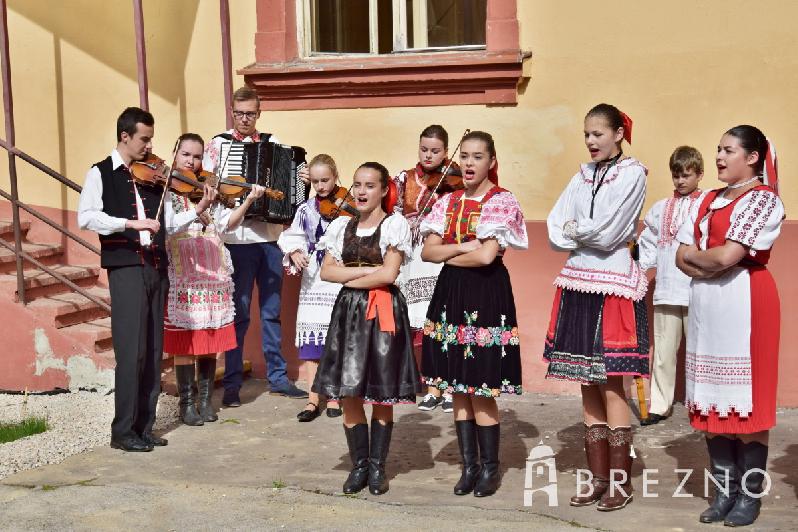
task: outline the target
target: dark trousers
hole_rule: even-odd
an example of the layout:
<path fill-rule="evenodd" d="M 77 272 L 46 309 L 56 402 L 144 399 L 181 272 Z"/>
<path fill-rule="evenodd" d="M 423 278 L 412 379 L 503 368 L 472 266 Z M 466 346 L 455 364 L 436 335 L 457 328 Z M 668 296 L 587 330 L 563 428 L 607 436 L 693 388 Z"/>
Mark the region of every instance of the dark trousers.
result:
<path fill-rule="evenodd" d="M 287 377 L 286 362 L 281 351 L 281 323 L 280 318 L 282 278 L 283 274 L 282 260 L 283 255 L 276 243 L 272 242 L 230 245 L 226 245 L 232 260 L 234 271 L 232 276 L 234 284 L 235 326 L 237 347 L 225 353 L 225 371 L 222 383 L 225 389 L 239 389 L 243 381 L 243 344 L 250 322 L 250 308 L 254 286 L 257 282 L 262 336 L 262 350 L 267 366 L 267 377 L 272 388 L 285 386 L 289 382 Z"/>
<path fill-rule="evenodd" d="M 150 432 L 155 420 L 156 409 L 160 388 L 165 299 L 168 292 L 169 282 L 166 273 L 147 264 L 112 268 L 108 270 L 112 312 L 111 322 L 116 364 L 115 379 L 115 414 L 111 428 L 112 438 L 118 439 Z"/>

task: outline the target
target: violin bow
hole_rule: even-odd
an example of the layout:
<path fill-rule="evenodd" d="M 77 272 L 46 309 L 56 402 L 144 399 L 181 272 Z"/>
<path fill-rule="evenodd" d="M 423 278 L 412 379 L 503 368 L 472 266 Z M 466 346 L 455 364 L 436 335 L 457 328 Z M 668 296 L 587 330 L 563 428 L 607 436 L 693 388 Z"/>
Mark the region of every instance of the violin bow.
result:
<path fill-rule="evenodd" d="M 454 157 L 460 148 L 464 137 L 472 131 L 466 128 L 460 140 L 454 150 L 448 164 L 445 167 L 439 180 L 427 198 L 427 199 L 419 214 L 413 224 L 413 228 L 414 232 L 418 227 L 422 219 L 426 216 L 429 205 L 446 176 L 454 163 Z"/>
<path fill-rule="evenodd" d="M 169 186 L 171 178 L 171 174 L 172 170 L 171 167 L 166 167 L 168 170 L 165 183 L 163 186 L 163 190 L 155 218 L 155 220 L 159 220 L 160 216 L 165 200 L 166 194 L 169 190 Z M 174 166 L 174 158 L 173 160 L 172 166 Z"/>

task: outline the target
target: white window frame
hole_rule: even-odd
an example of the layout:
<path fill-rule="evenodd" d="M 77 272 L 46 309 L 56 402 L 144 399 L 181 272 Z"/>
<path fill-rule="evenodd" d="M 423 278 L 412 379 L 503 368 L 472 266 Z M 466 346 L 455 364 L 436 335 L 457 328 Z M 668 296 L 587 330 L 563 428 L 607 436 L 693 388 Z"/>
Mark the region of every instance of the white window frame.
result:
<path fill-rule="evenodd" d="M 296 3 L 297 9 L 297 26 L 298 43 L 302 57 L 314 57 L 337 56 L 348 57 L 444 51 L 462 51 L 485 50 L 487 45 L 466 45 L 435 47 L 428 46 L 427 27 L 428 23 L 427 14 L 427 0 L 412 0 L 413 28 L 413 36 L 414 48 L 408 48 L 407 19 L 407 6 L 405 0 L 392 0 L 393 10 L 393 51 L 389 54 L 378 54 L 379 35 L 378 30 L 378 0 L 369 0 L 370 26 L 370 53 L 362 53 L 314 52 L 312 48 L 312 39 L 315 29 L 312 25 L 312 21 L 318 17 L 313 17 L 314 0 L 305 0 Z"/>

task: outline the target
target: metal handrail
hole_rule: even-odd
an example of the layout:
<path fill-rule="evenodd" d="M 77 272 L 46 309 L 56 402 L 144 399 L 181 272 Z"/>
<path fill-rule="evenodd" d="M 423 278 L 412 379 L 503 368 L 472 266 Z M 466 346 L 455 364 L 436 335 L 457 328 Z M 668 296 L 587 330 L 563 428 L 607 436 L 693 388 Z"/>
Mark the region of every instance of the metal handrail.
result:
<path fill-rule="evenodd" d="M 90 300 L 108 312 L 111 313 L 111 307 L 103 300 L 91 294 L 64 276 L 50 268 L 20 249 L 16 251 L 13 246 L 0 239 L 0 245 L 11 251 L 32 263 L 37 267 L 66 285 L 76 292 Z"/>
<path fill-rule="evenodd" d="M 102 254 L 101 253 L 100 249 L 94 246 L 73 232 L 48 218 L 26 204 L 18 200 L 14 200 L 12 196 L 0 188 L 0 196 L 1 196 L 52 227 L 88 249 L 98 255 Z"/>
<path fill-rule="evenodd" d="M 28 163 L 79 193 L 82 191 L 82 188 L 76 183 L 44 164 L 34 158 L 1 138 L 0 139 L 0 147 L 4 148 L 9 152 L 17 156 Z"/>

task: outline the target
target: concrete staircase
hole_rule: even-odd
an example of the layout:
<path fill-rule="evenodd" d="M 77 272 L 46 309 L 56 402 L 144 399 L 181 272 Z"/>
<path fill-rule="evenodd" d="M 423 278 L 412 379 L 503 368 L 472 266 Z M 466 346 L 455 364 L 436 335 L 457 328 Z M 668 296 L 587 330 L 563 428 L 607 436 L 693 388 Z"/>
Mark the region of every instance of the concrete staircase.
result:
<path fill-rule="evenodd" d="M 0 332 L 0 341 L 8 341 L 14 352 L 0 355 L 0 389 L 23 389 L 40 390 L 61 387 L 67 388 L 112 386 L 114 361 L 109 313 L 91 300 L 75 292 L 58 280 L 24 260 L 25 291 L 27 306 L 19 305 L 14 253 L 4 248 L 0 248 Z M 110 302 L 109 290 L 98 283 L 101 270 L 98 266 L 80 266 L 65 264 L 62 246 L 28 241 L 27 236 L 31 221 L 22 222 L 23 250 L 101 300 Z M 13 245 L 13 226 L 10 220 L 0 220 L 0 238 Z"/>

